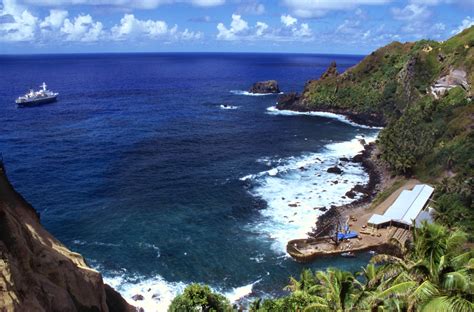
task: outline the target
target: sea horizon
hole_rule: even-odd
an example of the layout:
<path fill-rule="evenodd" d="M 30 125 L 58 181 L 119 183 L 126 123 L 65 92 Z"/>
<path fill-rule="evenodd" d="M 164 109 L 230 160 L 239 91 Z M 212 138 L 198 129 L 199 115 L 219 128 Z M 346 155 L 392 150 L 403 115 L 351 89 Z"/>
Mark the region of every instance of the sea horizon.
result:
<path fill-rule="evenodd" d="M 289 275 L 298 275 L 303 267 L 323 268 L 331 264 L 355 271 L 371 257 L 367 252 L 351 263 L 341 258 L 321 260 L 309 265 L 298 264 L 286 254 L 285 245 L 289 239 L 305 237 L 321 213 L 317 208 L 352 202 L 343 195 L 357 184 L 365 184 L 369 178 L 359 164 L 340 164 L 339 157 L 351 157 L 363 149 L 359 139 L 372 140 L 379 130 L 358 126 L 336 116 L 313 115 L 272 111 L 278 95 L 253 96 L 245 91 L 257 80 L 277 79 L 283 92 L 301 90 L 307 80 L 319 77 L 334 59 L 342 70 L 356 64 L 362 57 L 327 55 L 269 54 L 239 54 L 143 54 L 111 55 L 106 63 L 86 55 L 40 56 L 22 56 L 4 66 L 8 78 L 1 86 L 0 98 L 3 136 L 0 145 L 12 182 L 39 212 L 46 228 L 73 250 L 81 253 L 91 266 L 101 271 L 105 279 L 133 304 L 166 307 L 174 296 L 191 282 L 205 283 L 234 300 L 250 300 L 255 297 L 281 294 Z M 32 80 L 48 83 L 50 89 L 60 93 L 57 103 L 31 108 L 16 108 L 12 100 Z M 326 173 L 326 169 L 338 163 L 345 172 L 342 176 Z M 28 66 L 31 76 L 16 75 Z M 138 302 L 131 298 L 139 293 L 146 300 Z M 298 208 L 291 208 L 294 202 L 301 202 Z M 55 66 L 54 74 L 46 69 Z M 245 263 L 246 270 L 238 269 Z"/>

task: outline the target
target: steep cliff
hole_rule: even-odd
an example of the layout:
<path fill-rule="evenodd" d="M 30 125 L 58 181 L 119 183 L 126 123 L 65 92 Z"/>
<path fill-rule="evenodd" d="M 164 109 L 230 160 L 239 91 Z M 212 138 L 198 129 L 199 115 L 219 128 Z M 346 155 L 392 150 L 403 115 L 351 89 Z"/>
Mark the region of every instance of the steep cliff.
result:
<path fill-rule="evenodd" d="M 88 266 L 80 254 L 70 251 L 41 226 L 38 213 L 20 194 L 16 192 L 8 180 L 3 165 L 0 164 L 0 311 L 136 311 L 117 292 L 103 282 L 101 274 Z"/>
<path fill-rule="evenodd" d="M 428 183 L 436 184 L 437 219 L 450 226 L 462 226 L 467 233 L 474 233 L 474 213 L 472 195 L 474 187 L 474 108 L 473 102 L 474 64 L 474 25 L 444 42 L 425 40 L 404 43 L 394 42 L 373 52 L 356 65 L 341 74 L 337 74 L 334 62 L 330 65 L 328 71 L 317 80 L 309 80 L 301 94 L 288 94 L 280 98 L 277 105 L 279 109 L 302 111 L 326 111 L 342 114 L 359 123 L 371 125 L 381 125 L 385 128 L 380 132 L 377 143 L 378 156 L 386 163 L 394 175 L 413 176 Z M 474 242 L 474 234 L 470 237 Z"/>
<path fill-rule="evenodd" d="M 301 111 L 320 110 L 346 114 L 354 118 L 365 119 L 365 124 L 384 125 L 400 117 L 414 104 L 427 96 L 437 98 L 456 87 L 464 91 L 467 96 L 472 96 L 472 83 L 474 79 L 474 26 L 444 42 L 425 40 L 404 43 L 394 42 L 373 52 L 356 65 L 341 74 L 337 74 L 336 66 L 333 62 L 326 72 L 319 79 L 308 81 L 300 97 L 291 99 L 281 98 L 278 108 L 292 109 Z"/>

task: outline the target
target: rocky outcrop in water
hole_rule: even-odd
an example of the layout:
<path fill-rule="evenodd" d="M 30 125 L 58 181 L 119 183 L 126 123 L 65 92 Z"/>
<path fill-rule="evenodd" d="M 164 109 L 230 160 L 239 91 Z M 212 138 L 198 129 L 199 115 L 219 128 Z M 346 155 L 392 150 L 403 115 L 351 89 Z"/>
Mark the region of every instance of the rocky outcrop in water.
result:
<path fill-rule="evenodd" d="M 342 168 L 341 170 L 338 166 L 335 166 L 328 168 L 327 171 L 329 173 L 337 174 L 341 174 L 343 173 Z"/>
<path fill-rule="evenodd" d="M 101 274 L 87 265 L 83 257 L 79 254 L 71 251 L 44 229 L 40 222 L 39 215 L 31 205 L 18 193 L 14 189 L 7 179 L 3 165 L 0 164 L 0 311 L 4 312 L 17 311 L 98 311 L 135 311 L 135 308 L 130 305 L 113 289 L 104 283 Z"/>
<path fill-rule="evenodd" d="M 250 93 L 263 94 L 280 93 L 280 88 L 279 90 L 278 82 L 275 80 L 269 80 L 267 81 L 255 82 L 249 90 Z"/>

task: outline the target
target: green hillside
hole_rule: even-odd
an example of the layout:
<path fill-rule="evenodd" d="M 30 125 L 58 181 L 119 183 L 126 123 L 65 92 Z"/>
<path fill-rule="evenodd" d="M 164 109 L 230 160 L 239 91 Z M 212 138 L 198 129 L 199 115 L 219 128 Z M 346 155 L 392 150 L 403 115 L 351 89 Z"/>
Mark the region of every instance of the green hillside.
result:
<path fill-rule="evenodd" d="M 472 206 L 472 198 L 474 159 L 474 142 L 472 130 L 474 126 L 474 106 L 472 102 L 474 75 L 474 26 L 444 42 L 424 40 L 407 43 L 394 42 L 370 54 L 359 63 L 338 76 L 334 63 L 321 78 L 307 83 L 301 96 L 290 96 L 281 99 L 278 105 L 282 109 L 331 111 L 348 115 L 357 121 L 369 124 L 382 124 L 386 126 L 381 132 L 377 144 L 381 157 L 395 174 L 406 176 L 414 176 L 423 181 L 433 184 L 438 184 L 437 198 L 440 202 L 438 209 L 440 213 L 439 219 L 451 226 L 461 225 L 471 234 L 474 230 L 474 210 Z M 449 84 L 449 90 L 439 93 L 433 92 L 432 87 L 443 81 Z"/>
<path fill-rule="evenodd" d="M 357 113 L 373 113 L 381 116 L 387 123 L 393 118 L 398 118 L 404 113 L 408 106 L 426 96 L 430 86 L 440 77 L 449 73 L 450 69 L 462 69 L 468 74 L 467 81 L 472 82 L 474 77 L 474 26 L 442 43 L 434 41 L 423 40 L 413 43 L 404 43 L 394 42 L 372 53 L 355 66 L 340 75 L 328 77 L 324 79 L 310 81 L 305 88 L 301 101 L 303 105 L 309 109 L 347 109 Z"/>

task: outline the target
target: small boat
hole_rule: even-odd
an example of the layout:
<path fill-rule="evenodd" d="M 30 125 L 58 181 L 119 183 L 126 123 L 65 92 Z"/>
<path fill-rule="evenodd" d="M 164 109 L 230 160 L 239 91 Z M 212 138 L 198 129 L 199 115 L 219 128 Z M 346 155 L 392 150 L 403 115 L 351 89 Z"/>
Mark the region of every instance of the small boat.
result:
<path fill-rule="evenodd" d="M 340 256 L 344 257 L 351 258 L 355 257 L 355 253 L 351 252 L 345 252 L 340 254 L 342 255 Z"/>
<path fill-rule="evenodd" d="M 44 81 L 39 91 L 35 91 L 31 90 L 23 96 L 18 97 L 15 102 L 19 106 L 30 106 L 55 102 L 59 94 L 51 91 L 47 89 L 47 85 Z"/>

